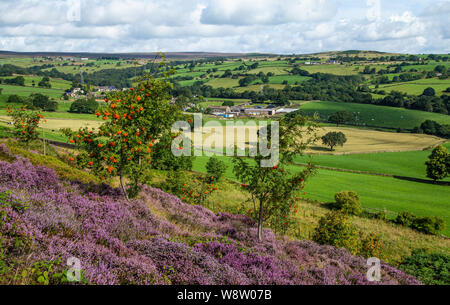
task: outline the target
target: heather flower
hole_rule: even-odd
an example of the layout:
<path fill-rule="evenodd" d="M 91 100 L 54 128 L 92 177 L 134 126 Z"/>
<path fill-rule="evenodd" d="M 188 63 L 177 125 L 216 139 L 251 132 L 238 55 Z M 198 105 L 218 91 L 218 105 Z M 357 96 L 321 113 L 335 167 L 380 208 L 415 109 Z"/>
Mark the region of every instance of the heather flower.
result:
<path fill-rule="evenodd" d="M 88 283 L 104 285 L 135 284 L 245 284 L 296 284 L 315 285 L 354 284 L 359 285 L 374 284 L 366 279 L 367 266 L 365 258 L 352 256 L 347 250 L 318 244 L 310 241 L 292 241 L 277 236 L 269 229 L 264 229 L 262 242 L 258 241 L 254 221 L 247 216 L 224 213 L 215 214 L 203 207 L 183 203 L 179 198 L 152 187 L 144 186 L 140 198 L 129 201 L 125 200 L 120 190 L 107 185 L 86 184 L 76 181 L 68 183 L 59 179 L 53 170 L 40 166 L 34 166 L 26 159 L 17 156 L 12 163 L 0 161 L 0 192 L 13 191 L 0 201 L 0 227 L 2 234 L 2 246 L 8 257 L 33 263 L 41 260 L 54 261 L 59 258 L 64 264 L 58 268 L 66 268 L 65 261 L 70 257 L 79 258 Z M 416 279 L 382 262 L 382 281 L 378 284 L 420 284 Z M 7 147 L 0 145 L 0 155 L 10 153 Z M 23 247 L 18 247 L 15 242 L 19 238 L 25 242 Z M 159 212 L 153 214 L 151 209 Z"/>

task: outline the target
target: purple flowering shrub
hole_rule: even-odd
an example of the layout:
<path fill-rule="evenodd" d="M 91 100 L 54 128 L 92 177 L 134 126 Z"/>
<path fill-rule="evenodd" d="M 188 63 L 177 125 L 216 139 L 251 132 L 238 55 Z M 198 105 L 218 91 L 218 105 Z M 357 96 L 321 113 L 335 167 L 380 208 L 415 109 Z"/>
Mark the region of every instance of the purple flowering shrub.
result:
<path fill-rule="evenodd" d="M 348 251 L 328 246 L 321 246 L 311 241 L 292 241 L 278 237 L 270 230 L 265 230 L 263 241 L 258 242 L 255 222 L 246 216 L 223 213 L 215 214 L 203 207 L 186 204 L 176 197 L 154 188 L 145 185 L 139 198 L 129 202 L 121 196 L 119 191 L 109 186 L 88 185 L 80 182 L 61 181 L 52 169 L 40 166 L 34 166 L 26 159 L 18 157 L 11 163 L 0 160 L 0 283 L 27 283 L 21 278 L 7 277 L 5 270 L 9 270 L 7 274 L 20 274 L 34 264 L 45 262 L 62 262 L 54 265 L 54 273 L 61 274 L 71 268 L 65 264 L 69 257 L 79 258 L 86 282 L 96 284 L 327 284 L 373 284 L 366 279 L 367 266 L 364 258 L 352 256 Z M 383 263 L 381 284 L 420 284 L 416 279 L 388 265 Z M 48 280 L 49 285 L 60 282 Z"/>

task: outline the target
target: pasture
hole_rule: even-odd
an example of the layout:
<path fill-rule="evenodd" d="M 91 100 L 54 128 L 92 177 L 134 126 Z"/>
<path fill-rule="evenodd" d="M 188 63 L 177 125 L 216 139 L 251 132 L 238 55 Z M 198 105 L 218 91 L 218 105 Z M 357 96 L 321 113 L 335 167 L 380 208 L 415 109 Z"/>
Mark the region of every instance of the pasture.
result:
<path fill-rule="evenodd" d="M 316 175 L 306 182 L 305 194 L 302 198 L 316 200 L 320 202 L 332 202 L 334 199 L 334 194 L 343 190 L 351 190 L 355 191 L 360 195 L 362 206 L 366 208 L 380 210 L 386 209 L 388 211 L 397 212 L 408 211 L 421 216 L 442 216 L 448 225 L 450 222 L 450 212 L 448 199 L 450 195 L 450 188 L 446 186 L 403 180 L 390 177 L 384 177 L 319 169 Z M 209 158 L 205 156 L 194 158 L 194 162 L 193 171 L 206 172 L 206 164 Z M 218 158 L 224 161 L 227 165 L 227 169 L 225 175 L 228 179 L 237 180 L 232 171 L 233 165 L 231 157 L 219 156 Z M 301 170 L 301 167 L 292 164 L 289 168 L 292 172 Z M 447 224 L 447 228 L 444 233 L 448 236 L 450 235 L 450 229 Z"/>
<path fill-rule="evenodd" d="M 313 73 L 326 73 L 330 74 L 346 76 L 347 75 L 357 75 L 360 68 L 359 66 L 346 65 L 326 64 L 322 64 L 320 65 L 301 65 L 300 68 L 307 71 L 312 74 Z"/>
<path fill-rule="evenodd" d="M 384 106 L 371 105 L 367 104 L 345 103 L 320 101 L 307 103 L 301 106 L 301 110 L 307 114 L 312 115 L 317 112 L 319 115 L 321 120 L 327 120 L 330 115 L 338 111 L 344 110 L 353 113 L 356 117 L 354 123 L 363 126 L 372 126 L 394 128 L 411 129 L 418 126 L 426 120 L 433 120 L 441 124 L 450 124 L 450 117 L 446 115 L 435 113 Z"/>
<path fill-rule="evenodd" d="M 295 157 L 295 163 L 306 163 L 310 161 L 318 165 L 341 169 L 360 171 L 410 177 L 421 179 L 427 179 L 425 162 L 431 153 L 431 150 L 419 150 L 415 151 L 391 152 L 356 154 L 333 155 L 321 154 L 309 154 L 302 156 Z M 450 151 L 450 141 L 443 145 Z M 450 177 L 448 177 L 443 181 L 450 181 Z"/>
<path fill-rule="evenodd" d="M 50 78 L 51 89 L 59 89 L 63 90 L 70 89 L 72 84 L 71 82 L 65 80 L 53 78 Z M 23 76 L 25 80 L 25 86 L 32 87 L 33 82 L 34 80 L 35 87 L 39 89 L 38 84 L 42 79 L 42 77 L 38 76 L 30 75 L 27 75 Z M 14 78 L 15 76 L 11 77 L 4 77 L 4 79 Z"/>
<path fill-rule="evenodd" d="M 239 86 L 239 79 L 225 78 L 213 78 L 206 83 L 206 85 L 212 86 L 213 88 L 217 88 L 221 87 L 226 88 L 233 88 Z"/>
<path fill-rule="evenodd" d="M 0 88 L 4 88 L 2 94 L 5 95 L 11 95 L 15 94 L 20 96 L 27 97 L 31 94 L 34 93 L 40 93 L 48 96 L 52 98 L 58 99 L 61 98 L 62 94 L 63 94 L 64 90 L 60 89 L 56 89 L 50 88 L 52 89 L 43 88 L 28 86 L 24 86 L 8 85 L 2 84 L 1 83 Z"/>
<path fill-rule="evenodd" d="M 437 95 L 442 95 L 444 90 L 450 87 L 450 79 L 442 80 L 435 78 L 429 79 L 421 79 L 413 81 L 408 82 L 380 85 L 378 90 L 383 90 L 387 92 L 397 91 L 411 95 L 421 95 L 426 88 L 431 87 L 435 89 Z"/>

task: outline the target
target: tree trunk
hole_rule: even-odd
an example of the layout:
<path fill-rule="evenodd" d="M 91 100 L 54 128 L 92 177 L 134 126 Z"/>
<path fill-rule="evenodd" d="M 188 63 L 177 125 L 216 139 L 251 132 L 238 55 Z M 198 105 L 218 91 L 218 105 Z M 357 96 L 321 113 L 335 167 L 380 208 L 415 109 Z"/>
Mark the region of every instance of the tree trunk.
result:
<path fill-rule="evenodd" d="M 262 237 L 263 221 L 263 202 L 261 199 L 260 201 L 259 217 L 258 224 L 258 240 L 261 241 L 262 241 Z"/>
<path fill-rule="evenodd" d="M 129 199 L 123 183 L 123 177 L 121 172 L 120 174 L 120 182 L 121 188 L 123 192 L 124 196 L 125 197 L 127 201 L 131 201 Z"/>

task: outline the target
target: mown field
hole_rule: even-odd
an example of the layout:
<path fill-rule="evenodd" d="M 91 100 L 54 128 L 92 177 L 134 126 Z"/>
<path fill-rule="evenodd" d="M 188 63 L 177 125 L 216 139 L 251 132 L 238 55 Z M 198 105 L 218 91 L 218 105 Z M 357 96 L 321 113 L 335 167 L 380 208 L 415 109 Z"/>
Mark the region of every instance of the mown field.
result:
<path fill-rule="evenodd" d="M 337 127 L 326 126 L 319 129 L 318 136 L 321 137 L 329 132 L 343 132 L 347 138 L 347 142 L 342 147 L 338 146 L 332 151 L 319 140 L 308 148 L 305 152 L 324 154 L 367 153 L 372 152 L 407 151 L 423 149 L 445 142 L 442 138 L 423 134 L 400 133 L 390 132 L 386 132 L 371 130 L 357 128 Z"/>
<path fill-rule="evenodd" d="M 426 120 L 433 120 L 441 124 L 450 124 L 450 116 L 441 114 L 393 107 L 350 103 L 344 103 L 320 101 L 321 102 L 314 102 L 306 103 L 300 107 L 306 114 L 311 115 L 317 112 L 322 120 L 326 120 L 333 113 L 344 110 L 353 113 L 356 117 L 355 124 L 359 124 L 362 126 L 373 126 L 394 128 L 411 129 L 418 126 Z"/>

